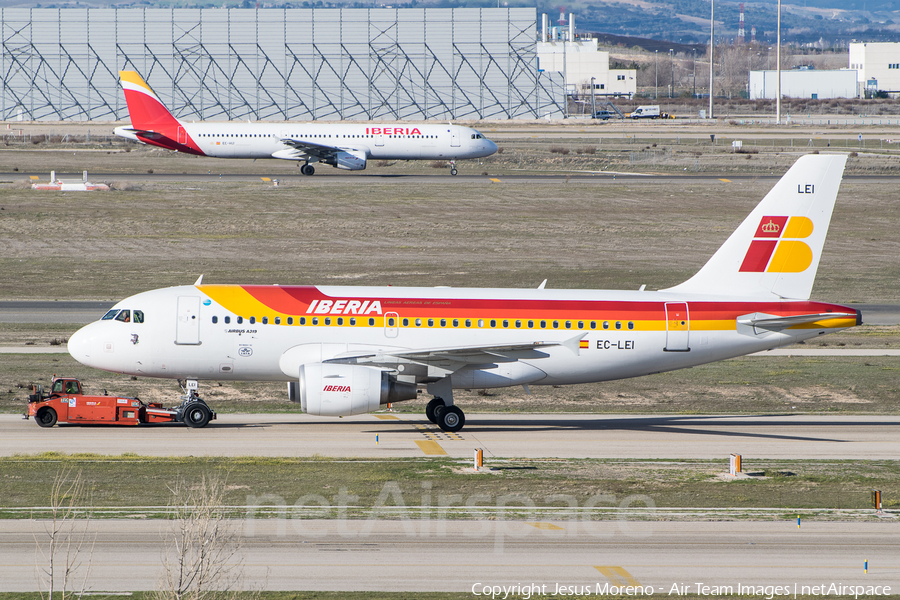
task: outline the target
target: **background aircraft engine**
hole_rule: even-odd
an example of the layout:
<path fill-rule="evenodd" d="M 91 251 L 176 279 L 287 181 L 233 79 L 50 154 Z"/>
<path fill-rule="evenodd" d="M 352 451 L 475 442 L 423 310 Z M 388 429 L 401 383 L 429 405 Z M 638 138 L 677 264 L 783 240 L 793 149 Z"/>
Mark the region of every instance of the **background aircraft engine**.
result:
<path fill-rule="evenodd" d="M 335 156 L 324 161 L 327 164 L 341 169 L 350 170 L 364 170 L 366 167 L 367 159 L 364 151 L 354 150 L 348 151 L 339 151 Z"/>
<path fill-rule="evenodd" d="M 302 410 L 308 414 L 326 416 L 345 416 L 362 414 L 374 411 L 384 404 L 417 398 L 417 386 L 413 383 L 400 382 L 392 379 L 388 372 L 372 367 L 355 365 L 324 363 L 309 363 L 301 366 L 299 370 L 299 381 L 297 387 L 289 386 L 289 395 L 292 401 L 296 401 L 298 395 Z"/>

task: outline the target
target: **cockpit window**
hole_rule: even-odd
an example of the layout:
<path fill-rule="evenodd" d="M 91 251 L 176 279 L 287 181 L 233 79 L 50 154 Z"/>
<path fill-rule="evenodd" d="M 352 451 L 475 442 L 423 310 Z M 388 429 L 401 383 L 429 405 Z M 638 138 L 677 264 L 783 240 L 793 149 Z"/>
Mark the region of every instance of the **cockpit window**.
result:
<path fill-rule="evenodd" d="M 143 311 L 138 310 L 134 310 L 133 313 L 133 317 L 134 323 L 143 323 L 144 321 L 144 315 Z"/>
<path fill-rule="evenodd" d="M 119 309 L 111 309 L 100 319 L 103 320 L 112 320 L 119 311 Z"/>
<path fill-rule="evenodd" d="M 115 320 L 122 322 L 129 323 L 131 320 L 131 311 L 127 309 L 121 310 L 115 318 Z"/>

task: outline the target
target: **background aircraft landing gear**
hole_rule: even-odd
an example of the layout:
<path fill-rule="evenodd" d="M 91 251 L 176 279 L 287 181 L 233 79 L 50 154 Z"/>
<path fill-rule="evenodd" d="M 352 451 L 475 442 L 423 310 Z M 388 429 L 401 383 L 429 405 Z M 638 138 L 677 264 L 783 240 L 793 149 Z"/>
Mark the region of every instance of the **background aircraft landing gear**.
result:
<path fill-rule="evenodd" d="M 451 176 L 456 176 L 458 172 L 456 168 L 455 161 L 450 161 L 450 172 Z"/>
<path fill-rule="evenodd" d="M 303 175 L 312 176 L 315 172 L 315 168 L 311 165 L 307 163 L 308 164 L 302 165 L 300 170 Z"/>

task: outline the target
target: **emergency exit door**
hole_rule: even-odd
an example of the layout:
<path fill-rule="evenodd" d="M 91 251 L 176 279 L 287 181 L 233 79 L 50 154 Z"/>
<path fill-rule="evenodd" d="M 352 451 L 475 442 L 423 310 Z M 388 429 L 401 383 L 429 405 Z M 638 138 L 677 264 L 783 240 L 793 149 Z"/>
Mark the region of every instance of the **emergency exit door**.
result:
<path fill-rule="evenodd" d="M 674 303 L 670 302 L 665 304 L 666 320 L 666 342 L 665 351 L 682 352 L 686 352 L 690 350 L 689 345 L 689 315 L 687 303 Z"/>
<path fill-rule="evenodd" d="M 176 344 L 193 345 L 197 345 L 201 343 L 199 334 L 200 324 L 199 314 L 201 301 L 200 297 L 188 296 L 179 296 L 177 303 Z"/>

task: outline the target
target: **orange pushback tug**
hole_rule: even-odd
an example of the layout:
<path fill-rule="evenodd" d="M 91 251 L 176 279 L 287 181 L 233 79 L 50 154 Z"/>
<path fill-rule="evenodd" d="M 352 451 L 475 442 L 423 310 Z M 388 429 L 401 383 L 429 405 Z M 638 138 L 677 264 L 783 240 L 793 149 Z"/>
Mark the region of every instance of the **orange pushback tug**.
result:
<path fill-rule="evenodd" d="M 181 405 L 175 408 L 166 408 L 158 403 L 145 403 L 136 398 L 109 396 L 91 396 L 83 394 L 80 380 L 73 378 L 53 377 L 49 394 L 44 392 L 42 386 L 36 385 L 29 396 L 28 411 L 25 418 L 33 417 L 40 427 L 51 427 L 57 423 L 135 425 L 144 423 L 182 422 L 193 428 L 205 427 L 217 415 L 197 395 L 189 394 Z"/>

